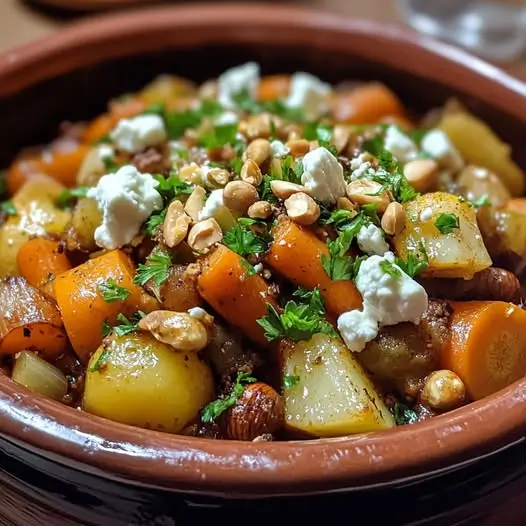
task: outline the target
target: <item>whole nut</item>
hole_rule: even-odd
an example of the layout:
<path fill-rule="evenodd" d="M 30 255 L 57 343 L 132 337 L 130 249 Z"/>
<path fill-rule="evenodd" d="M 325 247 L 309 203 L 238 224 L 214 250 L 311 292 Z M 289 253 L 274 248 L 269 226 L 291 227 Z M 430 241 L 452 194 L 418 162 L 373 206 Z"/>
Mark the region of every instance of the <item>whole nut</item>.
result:
<path fill-rule="evenodd" d="M 466 390 L 463 382 L 457 374 L 449 370 L 439 370 L 430 374 L 426 379 L 420 395 L 420 401 L 432 409 L 439 411 L 448 411 L 460 406 L 465 402 L 466 396 Z"/>
<path fill-rule="evenodd" d="M 303 156 L 310 151 L 310 143 L 308 140 L 300 138 L 301 139 L 296 139 L 290 140 L 285 144 L 290 150 L 290 154 L 295 157 Z"/>
<path fill-rule="evenodd" d="M 191 184 L 202 184 L 203 180 L 203 173 L 202 169 L 199 165 L 193 162 L 180 168 L 178 175 L 180 180 Z"/>
<path fill-rule="evenodd" d="M 187 242 L 191 249 L 200 252 L 206 251 L 214 245 L 222 240 L 223 236 L 220 226 L 215 219 L 211 218 L 199 222 L 192 227 L 188 235 Z"/>
<path fill-rule="evenodd" d="M 401 204 L 397 202 L 391 202 L 387 207 L 382 217 L 381 222 L 381 226 L 384 231 L 389 235 L 396 235 L 400 233 L 404 227 L 406 218 L 406 214 L 405 210 Z"/>
<path fill-rule="evenodd" d="M 292 195 L 284 201 L 284 203 L 288 216 L 295 222 L 302 225 L 310 225 L 316 222 L 320 215 L 320 208 L 316 202 L 308 195 L 302 192 L 299 192 Z"/>
<path fill-rule="evenodd" d="M 188 232 L 188 230 L 192 220 L 185 212 L 182 202 L 177 200 L 173 200 L 168 207 L 163 225 L 163 235 L 165 243 L 168 247 L 172 248 L 176 246 L 184 240 Z"/>
<path fill-rule="evenodd" d="M 407 180 L 416 191 L 423 193 L 431 191 L 436 187 L 438 180 L 438 165 L 433 159 L 418 159 L 411 161 L 404 166 L 404 174 Z"/>
<path fill-rule="evenodd" d="M 250 206 L 248 210 L 248 216 L 253 219 L 260 219 L 264 220 L 269 218 L 272 214 L 272 207 L 270 203 L 266 201 L 258 201 Z"/>
<path fill-rule="evenodd" d="M 310 193 L 308 189 L 304 186 L 293 183 L 287 181 L 279 180 L 274 180 L 270 182 L 271 190 L 275 196 L 279 198 L 284 200 L 288 198 L 292 195 L 296 193 L 301 192 L 308 194 Z"/>
<path fill-rule="evenodd" d="M 348 144 L 350 139 L 351 133 L 350 127 L 345 125 L 336 125 L 333 130 L 332 138 L 332 142 L 336 148 L 339 153 L 343 152 Z"/>
<path fill-rule="evenodd" d="M 184 206 L 184 210 L 188 216 L 190 216 L 193 222 L 197 222 L 199 213 L 204 207 L 206 196 L 206 192 L 204 188 L 200 186 L 195 186 L 192 192 L 188 198 Z"/>
<path fill-rule="evenodd" d="M 262 183 L 263 178 L 261 170 L 256 162 L 252 159 L 248 159 L 243 165 L 240 172 L 240 179 L 254 186 L 258 186 Z"/>
<path fill-rule="evenodd" d="M 138 326 L 141 330 L 149 331 L 157 340 L 172 346 L 176 350 L 184 352 L 195 352 L 200 351 L 206 347 L 209 341 L 209 337 L 208 332 L 204 324 L 196 318 L 187 313 L 181 313 L 164 310 L 158 310 L 149 313 L 139 321 Z"/>
<path fill-rule="evenodd" d="M 244 181 L 230 181 L 225 187 L 223 193 L 223 199 L 224 205 L 228 208 L 242 213 L 246 213 L 249 207 L 253 204 L 258 201 L 259 197 L 257 190 L 254 186 Z"/>
<path fill-rule="evenodd" d="M 270 155 L 270 144 L 268 140 L 263 138 L 259 138 L 252 141 L 247 147 L 247 148 L 243 154 L 242 158 L 244 162 L 250 159 L 260 166 Z"/>
<path fill-rule="evenodd" d="M 220 168 L 214 168 L 207 171 L 205 176 L 206 182 L 206 186 L 211 189 L 219 189 L 224 187 L 229 182 L 233 175 L 227 170 Z"/>
<path fill-rule="evenodd" d="M 359 179 L 349 183 L 347 186 L 347 197 L 354 203 L 359 205 L 374 204 L 378 213 L 383 213 L 391 201 L 391 197 L 390 192 L 386 190 L 377 195 L 382 188 L 382 185 L 376 182 L 365 179 Z"/>
<path fill-rule="evenodd" d="M 282 125 L 282 121 L 277 117 L 267 113 L 262 113 L 249 116 L 239 124 L 238 131 L 244 135 L 250 140 L 258 138 L 268 138 L 271 134 L 271 124 L 277 128 Z"/>
<path fill-rule="evenodd" d="M 250 441 L 261 435 L 268 434 L 274 434 L 280 430 L 284 424 L 285 411 L 283 398 L 270 386 L 262 382 L 257 382 L 246 386 L 242 394 L 232 408 L 225 413 L 224 424 L 226 435 L 229 439 L 236 440 Z"/>

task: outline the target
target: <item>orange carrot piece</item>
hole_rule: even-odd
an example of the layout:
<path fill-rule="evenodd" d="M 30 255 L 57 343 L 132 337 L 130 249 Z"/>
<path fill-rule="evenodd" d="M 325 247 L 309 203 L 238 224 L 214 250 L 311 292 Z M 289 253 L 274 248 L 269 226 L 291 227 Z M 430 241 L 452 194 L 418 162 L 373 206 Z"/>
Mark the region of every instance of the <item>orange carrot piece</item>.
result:
<path fill-rule="evenodd" d="M 113 128 L 113 120 L 110 114 L 106 113 L 95 118 L 87 125 L 82 137 L 83 141 L 84 142 L 89 144 L 94 143 L 108 135 Z"/>
<path fill-rule="evenodd" d="M 60 314 L 54 302 L 28 283 L 23 277 L 10 277 L 0 280 L 0 356 L 13 355 L 23 350 L 31 350 L 40 352 L 46 359 L 55 358 L 67 349 L 67 340 Z"/>
<path fill-rule="evenodd" d="M 508 210 L 522 214 L 526 214 L 526 198 L 513 198 L 508 200 L 505 207 Z"/>
<path fill-rule="evenodd" d="M 267 314 L 266 303 L 268 302 L 276 308 L 276 304 L 270 293 L 268 285 L 263 278 L 256 274 L 249 277 L 247 269 L 243 264 L 243 259 L 236 253 L 224 246 L 220 245 L 207 257 L 204 263 L 204 268 L 198 279 L 197 285 L 199 294 L 221 315 L 231 324 L 240 328 L 243 333 L 254 341 L 264 346 L 269 345 L 263 330 L 255 321 Z"/>
<path fill-rule="evenodd" d="M 43 238 L 33 238 L 24 243 L 17 254 L 17 263 L 20 274 L 25 277 L 29 284 L 37 288 L 44 293 L 54 297 L 54 288 L 53 283 L 56 276 L 71 269 L 71 264 L 66 255 L 59 242 Z"/>
<path fill-rule="evenodd" d="M 441 367 L 454 371 L 463 381 L 471 399 L 476 400 L 483 398 L 509 385 L 526 374 L 526 311 L 515 305 L 504 302 L 474 301 L 472 302 L 451 302 L 453 309 L 450 344 L 446 345 L 441 355 Z"/>
<path fill-rule="evenodd" d="M 119 250 L 114 250 L 99 257 L 89 260 L 81 265 L 57 276 L 55 280 L 55 293 L 64 324 L 74 350 L 82 361 L 87 362 L 90 356 L 98 347 L 102 341 L 102 329 L 105 321 L 111 325 L 115 325 L 118 313 L 130 316 L 138 310 L 148 311 L 155 310 L 158 306 L 157 302 L 152 298 L 146 295 L 141 287 L 133 283 L 135 268 L 129 257 L 123 252 Z M 100 289 L 109 280 L 113 280 L 117 285 L 126 289 L 131 293 L 125 301 L 106 302 Z"/>
<path fill-rule="evenodd" d="M 272 75 L 261 78 L 258 91 L 258 99 L 262 101 L 272 101 L 284 98 L 288 96 L 290 88 L 291 78 L 289 75 Z"/>
<path fill-rule="evenodd" d="M 354 124 L 372 124 L 377 122 L 386 117 L 391 117 L 404 116 L 404 109 L 401 103 L 395 94 L 388 88 L 384 84 L 376 82 L 371 82 L 347 92 L 335 92 L 332 101 L 332 110 L 335 121 L 340 122 Z"/>
<path fill-rule="evenodd" d="M 266 257 L 266 262 L 276 271 L 290 281 L 306 289 L 311 289 L 318 287 L 325 301 L 328 312 L 337 316 L 349 310 L 358 309 L 362 307 L 362 297 L 351 280 L 332 281 L 323 268 L 321 260 L 322 255 L 330 256 L 327 246 L 310 231 L 298 225 L 286 218 L 282 218 L 272 232 L 274 240 Z"/>

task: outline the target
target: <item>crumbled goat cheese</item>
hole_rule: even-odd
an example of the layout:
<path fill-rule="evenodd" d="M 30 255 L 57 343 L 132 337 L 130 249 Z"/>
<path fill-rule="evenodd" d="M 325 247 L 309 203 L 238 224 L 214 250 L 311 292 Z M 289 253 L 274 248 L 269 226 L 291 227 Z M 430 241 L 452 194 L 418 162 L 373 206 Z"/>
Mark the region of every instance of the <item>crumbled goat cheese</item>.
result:
<path fill-rule="evenodd" d="M 385 240 L 383 235 L 383 231 L 371 222 L 369 225 L 361 227 L 357 235 L 357 242 L 360 249 L 368 255 L 382 255 L 389 251 L 389 246 Z"/>
<path fill-rule="evenodd" d="M 215 217 L 215 215 L 224 207 L 223 194 L 223 189 L 219 189 L 212 191 L 210 195 L 206 201 L 203 209 L 199 212 L 198 217 L 199 221 Z"/>
<path fill-rule="evenodd" d="M 160 116 L 151 114 L 141 115 L 128 119 L 121 119 L 110 135 L 111 138 L 118 149 L 130 153 L 134 153 L 139 152 L 150 146 L 154 146 L 166 140 L 167 136 L 163 120 Z"/>
<path fill-rule="evenodd" d="M 98 149 L 99 159 L 103 162 L 109 160 L 113 160 L 115 156 L 115 154 L 114 150 L 110 145 L 106 144 L 99 144 Z"/>
<path fill-rule="evenodd" d="M 384 143 L 385 149 L 392 153 L 398 162 L 404 164 L 416 158 L 418 154 L 418 149 L 414 142 L 396 126 L 392 125 L 387 128 L 384 139 Z"/>
<path fill-rule="evenodd" d="M 216 125 L 220 126 L 236 124 L 239 120 L 238 116 L 235 112 L 229 111 L 225 111 L 220 115 L 216 118 L 215 123 Z"/>
<path fill-rule="evenodd" d="M 369 170 L 373 168 L 371 162 L 365 160 L 365 158 L 369 156 L 362 153 L 357 157 L 353 158 L 350 163 L 351 173 L 350 179 L 353 181 L 360 178 L 364 177 Z"/>
<path fill-rule="evenodd" d="M 260 263 L 258 263 L 254 265 L 254 269 L 256 273 L 260 274 L 263 270 L 263 265 Z"/>
<path fill-rule="evenodd" d="M 286 157 L 290 152 L 291 151 L 289 147 L 285 145 L 282 141 L 276 140 L 275 140 L 270 143 L 270 149 L 272 156 L 280 158 Z"/>
<path fill-rule="evenodd" d="M 254 62 L 249 62 L 243 65 L 229 69 L 219 76 L 218 81 L 218 99 L 221 105 L 226 108 L 236 108 L 235 96 L 246 91 L 251 98 L 256 99 L 260 80 L 260 69 L 258 64 Z"/>
<path fill-rule="evenodd" d="M 204 309 L 200 307 L 194 307 L 187 310 L 188 314 L 193 317 L 199 319 L 205 319 L 209 316 L 207 312 Z"/>
<path fill-rule="evenodd" d="M 170 162 L 174 163 L 181 160 L 181 152 L 186 152 L 187 146 L 183 142 L 179 141 L 168 141 L 168 149 L 170 157 Z"/>
<path fill-rule="evenodd" d="M 330 107 L 329 105 L 332 89 L 330 85 L 323 82 L 317 77 L 307 73 L 299 72 L 292 75 L 289 95 L 285 101 L 285 105 L 289 108 L 302 110 L 307 120 L 316 120 L 328 112 Z"/>
<path fill-rule="evenodd" d="M 344 340 L 350 349 L 356 352 L 362 351 L 367 342 L 375 338 L 380 327 L 388 325 L 395 325 L 402 322 L 410 322 L 417 323 L 427 308 L 428 298 L 425 289 L 401 270 L 394 262 L 394 253 L 387 252 L 382 256 L 374 255 L 363 261 L 358 272 L 355 282 L 358 290 L 361 294 L 363 299 L 363 311 L 350 311 L 342 314 L 338 319 L 338 328 Z M 400 274 L 394 275 L 385 271 L 383 265 L 392 265 Z M 359 326 L 352 326 L 354 322 L 359 322 Z M 360 315 L 351 313 L 360 312 Z M 376 325 L 376 330 L 371 329 Z"/>
<path fill-rule="evenodd" d="M 431 219 L 433 215 L 433 211 L 431 207 L 427 207 L 421 211 L 420 216 L 420 221 L 424 222 L 429 220 Z"/>
<path fill-rule="evenodd" d="M 436 160 L 440 168 L 454 172 L 460 171 L 464 164 L 460 154 L 451 142 L 446 133 L 438 129 L 433 129 L 425 134 L 421 142 L 421 147 L 423 151 Z"/>
<path fill-rule="evenodd" d="M 304 172 L 301 177 L 301 181 L 304 186 L 310 190 L 312 196 L 319 201 L 325 204 L 332 204 L 336 203 L 337 199 L 346 195 L 346 185 L 343 173 L 343 168 L 334 155 L 324 147 L 320 147 L 307 153 L 302 160 Z"/>
<path fill-rule="evenodd" d="M 114 249 L 129 243 L 139 231 L 142 224 L 156 210 L 163 209 L 163 200 L 156 188 L 159 183 L 149 174 L 142 174 L 133 166 L 127 165 L 122 167 L 114 174 L 104 175 L 99 181 L 97 186 L 88 190 L 87 197 L 96 200 L 102 216 L 102 223 L 95 231 L 95 240 L 98 246 L 108 249 Z"/>

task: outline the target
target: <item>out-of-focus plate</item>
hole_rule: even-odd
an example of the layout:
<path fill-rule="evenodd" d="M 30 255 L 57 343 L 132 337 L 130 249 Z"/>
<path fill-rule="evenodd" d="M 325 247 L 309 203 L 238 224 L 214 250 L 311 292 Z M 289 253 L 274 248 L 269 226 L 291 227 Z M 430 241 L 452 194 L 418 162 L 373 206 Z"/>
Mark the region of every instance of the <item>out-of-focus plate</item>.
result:
<path fill-rule="evenodd" d="M 107 9 L 119 7 L 134 6 L 139 6 L 142 4 L 150 4 L 156 1 L 160 4 L 159 0 L 32 0 L 37 4 L 41 4 L 50 7 L 56 7 L 73 10 L 90 10 Z"/>

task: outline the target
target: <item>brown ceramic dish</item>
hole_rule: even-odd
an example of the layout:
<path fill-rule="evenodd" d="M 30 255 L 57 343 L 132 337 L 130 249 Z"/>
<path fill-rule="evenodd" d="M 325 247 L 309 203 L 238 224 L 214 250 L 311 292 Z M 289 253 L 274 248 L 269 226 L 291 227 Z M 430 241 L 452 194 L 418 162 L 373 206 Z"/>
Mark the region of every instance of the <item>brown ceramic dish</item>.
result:
<path fill-rule="evenodd" d="M 0 165 L 5 165 L 20 146 L 44 139 L 61 119 L 83 118 L 95 114 L 110 96 L 138 87 L 158 72 L 168 71 L 203 80 L 247 59 L 257 59 L 266 73 L 307 69 L 331 82 L 354 77 L 386 80 L 416 111 L 430 108 L 454 94 L 483 118 L 515 149 L 518 163 L 526 167 L 526 151 L 520 147 L 526 125 L 526 84 L 454 48 L 410 35 L 406 30 L 290 7 L 207 5 L 155 9 L 84 22 L 55 36 L 0 55 L 0 135 Z M 75 472 L 128 481 L 132 484 L 218 496 L 254 497 L 292 495 L 384 486 L 426 478 L 446 470 L 458 469 L 523 440 L 526 424 L 525 404 L 526 380 L 522 380 L 491 397 L 420 424 L 364 436 L 303 442 L 259 443 L 226 442 L 167 435 L 129 427 L 82 413 L 33 395 L 0 374 L 0 436 L 3 452 L 11 457 L 24 450 L 46 462 L 59 462 Z"/>

